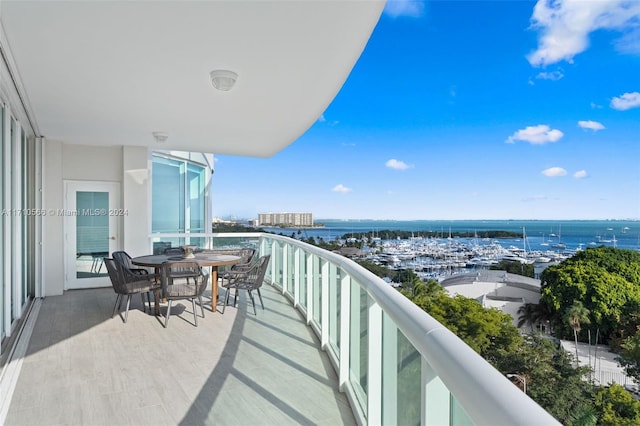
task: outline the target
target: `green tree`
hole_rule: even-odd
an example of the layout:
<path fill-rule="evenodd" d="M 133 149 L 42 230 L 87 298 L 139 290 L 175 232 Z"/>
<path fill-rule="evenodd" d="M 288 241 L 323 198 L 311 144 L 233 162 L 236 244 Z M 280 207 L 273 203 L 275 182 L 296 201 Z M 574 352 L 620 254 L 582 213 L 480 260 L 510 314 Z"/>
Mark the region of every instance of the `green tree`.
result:
<path fill-rule="evenodd" d="M 453 332 L 486 359 L 491 362 L 500 358 L 507 352 L 515 349 L 522 340 L 517 328 L 513 325 L 511 316 L 494 308 L 488 309 L 482 306 L 478 301 L 460 296 L 451 297 L 444 291 L 437 291 L 435 285 L 431 291 L 423 292 L 412 299 L 416 304 Z"/>
<path fill-rule="evenodd" d="M 531 328 L 531 332 L 533 333 L 535 324 L 545 319 L 545 313 L 542 305 L 531 303 L 526 303 L 519 307 L 517 312 L 518 316 L 518 322 L 517 324 L 518 328 L 522 327 L 527 324 L 529 324 Z"/>
<path fill-rule="evenodd" d="M 596 392 L 594 399 L 594 405 L 599 418 L 598 425 L 605 426 L 630 426 L 640 424 L 640 401 L 635 400 L 634 397 L 621 386 L 613 383 L 609 388 L 602 388 Z"/>
<path fill-rule="evenodd" d="M 618 358 L 617 359 L 621 366 L 624 367 L 626 374 L 634 378 L 637 383 L 640 383 L 640 333 L 636 333 L 636 334 L 626 339 L 621 346 L 621 350 Z"/>
<path fill-rule="evenodd" d="M 572 329 L 565 320 L 564 314 L 574 301 L 580 301 L 590 311 L 593 324 L 599 328 L 603 340 L 608 341 L 635 327 L 640 317 L 627 315 L 640 301 L 640 253 L 630 250 L 607 247 L 599 247 L 586 249 L 557 265 L 550 266 L 542 273 L 541 296 L 540 303 L 546 306 L 550 314 L 550 319 L 558 337 L 566 337 L 572 334 Z"/>
<path fill-rule="evenodd" d="M 578 408 L 570 417 L 568 425 L 571 426 L 597 426 L 597 417 L 595 408 L 591 405 L 585 405 Z"/>
<path fill-rule="evenodd" d="M 590 395 L 585 391 L 588 387 L 582 378 L 588 375 L 590 369 L 586 367 L 573 368 L 573 357 L 549 339 L 537 334 L 521 336 L 513 324 L 510 316 L 495 309 L 487 309 L 475 300 L 460 296 L 450 297 L 437 281 L 431 280 L 413 287 L 400 290 L 415 303 L 458 336 L 504 374 L 519 374 L 527 379 L 527 393 L 546 410 L 560 421 L 566 424 L 570 422 L 571 416 L 581 412 L 590 406 Z"/>
<path fill-rule="evenodd" d="M 548 338 L 538 334 L 524 336 L 522 343 L 513 350 L 505 351 L 504 355 L 494 363 L 495 367 L 505 374 L 514 373 L 527 378 L 527 394 L 557 419 L 561 422 L 567 424 L 573 415 L 590 405 L 590 397 L 582 377 L 588 374 L 589 369 L 586 367 L 574 368 L 572 356 Z"/>
<path fill-rule="evenodd" d="M 590 324 L 589 314 L 589 310 L 579 301 L 575 301 L 571 306 L 566 312 L 564 317 L 566 322 L 569 324 L 573 331 L 575 340 L 576 364 L 578 366 L 578 333 L 580 332 L 582 324 Z"/>
<path fill-rule="evenodd" d="M 533 278 L 534 276 L 534 269 L 533 264 L 528 264 L 522 263 L 518 261 L 508 260 L 503 260 L 498 263 L 490 266 L 489 270 L 503 270 L 507 272 Z"/>

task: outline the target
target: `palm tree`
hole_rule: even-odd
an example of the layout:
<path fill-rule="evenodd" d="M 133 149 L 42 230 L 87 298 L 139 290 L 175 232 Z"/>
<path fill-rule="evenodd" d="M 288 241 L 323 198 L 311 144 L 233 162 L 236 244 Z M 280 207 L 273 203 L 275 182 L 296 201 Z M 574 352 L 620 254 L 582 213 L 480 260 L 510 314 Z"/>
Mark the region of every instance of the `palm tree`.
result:
<path fill-rule="evenodd" d="M 595 411 L 595 409 L 591 406 L 584 405 L 577 408 L 574 413 L 570 416 L 569 423 L 570 426 L 597 426 L 597 417 Z"/>
<path fill-rule="evenodd" d="M 576 355 L 576 367 L 578 364 L 578 340 L 577 338 L 578 334 L 581 330 L 581 324 L 590 324 L 589 314 L 590 312 L 582 303 L 581 301 L 575 301 L 567 310 L 564 316 L 564 320 L 568 323 L 573 330 L 574 334 Z"/>
<path fill-rule="evenodd" d="M 519 307 L 517 312 L 519 316 L 518 319 L 517 327 L 520 328 L 526 324 L 530 325 L 532 334 L 534 331 L 534 324 L 538 322 L 541 318 L 541 314 L 540 309 L 538 304 L 530 303 L 526 303 Z"/>

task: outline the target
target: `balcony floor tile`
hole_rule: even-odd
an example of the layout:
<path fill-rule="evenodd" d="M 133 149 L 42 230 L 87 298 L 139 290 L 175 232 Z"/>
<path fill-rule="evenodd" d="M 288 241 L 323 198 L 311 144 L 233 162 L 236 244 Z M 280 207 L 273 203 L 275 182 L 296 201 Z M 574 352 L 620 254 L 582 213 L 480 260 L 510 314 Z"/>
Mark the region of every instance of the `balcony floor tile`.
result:
<path fill-rule="evenodd" d="M 245 291 L 240 297 L 238 308 L 229 305 L 224 314 L 210 312 L 210 299 L 205 297 L 205 318 L 198 317 L 199 327 L 194 327 L 191 303 L 187 301 L 174 302 L 168 328 L 164 328 L 160 319 L 143 312 L 140 297 L 133 297 L 127 325 L 118 317 L 110 318 L 115 296 L 111 288 L 69 291 L 62 296 L 48 297 L 43 301 L 6 419 L 5 425 L 133 425 L 214 424 L 218 425 L 283 424 L 356 425 L 346 397 L 338 391 L 337 378 L 326 355 L 318 350 L 318 340 L 287 300 L 269 285 L 262 288 L 265 307 L 254 314 Z"/>

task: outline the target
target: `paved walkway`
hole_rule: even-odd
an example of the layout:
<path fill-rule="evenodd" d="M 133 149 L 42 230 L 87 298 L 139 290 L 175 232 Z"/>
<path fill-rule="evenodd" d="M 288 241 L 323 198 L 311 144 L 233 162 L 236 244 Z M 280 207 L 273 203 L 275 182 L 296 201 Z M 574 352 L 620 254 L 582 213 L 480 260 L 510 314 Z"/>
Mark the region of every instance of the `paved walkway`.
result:
<path fill-rule="evenodd" d="M 633 379 L 627 375 L 616 359 L 618 355 L 610 351 L 609 345 L 597 345 L 597 351 L 595 345 L 590 346 L 586 343 L 578 342 L 578 359 L 580 366 L 590 366 L 593 371 L 593 378 L 596 384 L 605 385 L 612 383 L 616 383 L 625 386 L 635 387 Z M 562 340 L 561 344 L 564 349 L 575 357 L 576 349 L 575 342 L 568 340 Z"/>
<path fill-rule="evenodd" d="M 318 350 L 318 340 L 283 296 L 268 285 L 262 291 L 266 309 L 254 315 L 245 291 L 237 309 L 229 305 L 224 315 L 211 312 L 209 299 L 205 299 L 205 318 L 199 318 L 199 327 L 194 327 L 190 301 L 175 302 L 167 330 L 157 318 L 143 312 L 139 297 L 134 298 L 127 325 L 118 317 L 110 318 L 115 296 L 111 289 L 79 290 L 44 299 L 22 368 L 5 425 L 219 425 L 356 424 L 346 397 L 337 390 L 337 377 L 326 355 Z"/>

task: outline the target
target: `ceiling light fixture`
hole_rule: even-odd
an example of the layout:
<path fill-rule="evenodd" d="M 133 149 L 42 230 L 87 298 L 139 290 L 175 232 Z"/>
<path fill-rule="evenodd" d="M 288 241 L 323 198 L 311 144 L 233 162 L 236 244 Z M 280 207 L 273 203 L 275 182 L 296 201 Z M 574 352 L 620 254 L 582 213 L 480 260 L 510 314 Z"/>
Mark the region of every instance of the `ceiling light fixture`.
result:
<path fill-rule="evenodd" d="M 168 134 L 164 132 L 154 131 L 156 132 L 152 132 L 152 134 L 157 143 L 161 143 L 166 141 L 168 137 Z"/>
<path fill-rule="evenodd" d="M 227 70 L 215 70 L 210 72 L 210 75 L 213 86 L 217 89 L 223 91 L 228 91 L 232 89 L 238 77 L 238 76 L 235 72 Z"/>

